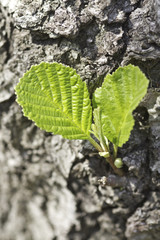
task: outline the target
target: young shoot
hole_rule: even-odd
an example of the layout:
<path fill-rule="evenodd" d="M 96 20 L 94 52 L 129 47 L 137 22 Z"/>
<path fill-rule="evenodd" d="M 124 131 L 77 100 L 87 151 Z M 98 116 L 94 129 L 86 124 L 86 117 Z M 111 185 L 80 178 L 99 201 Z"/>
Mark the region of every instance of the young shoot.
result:
<path fill-rule="evenodd" d="M 92 99 L 93 107 L 91 106 L 91 102 L 88 90 L 85 83 L 76 72 L 76 70 L 74 69 L 59 63 L 49 63 L 43 62 L 38 65 L 32 66 L 30 70 L 26 72 L 20 80 L 15 89 L 17 96 L 17 101 L 22 107 L 24 115 L 33 121 L 34 121 L 37 126 L 46 131 L 61 135 L 65 138 L 70 139 L 85 139 L 90 141 L 92 145 L 96 148 L 101 156 L 105 157 L 107 161 L 118 175 L 123 176 L 122 163 L 117 156 L 118 147 L 122 147 L 124 143 L 128 140 L 134 125 L 134 120 L 132 114 L 133 111 L 138 105 L 147 92 L 148 80 L 138 67 L 131 65 L 120 67 L 112 74 L 107 74 L 101 87 L 96 89 Z M 92 116 L 95 122 L 92 125 Z M 111 153 L 111 143 L 112 145 L 113 153 Z M 94 133 L 94 139 L 92 136 Z"/>

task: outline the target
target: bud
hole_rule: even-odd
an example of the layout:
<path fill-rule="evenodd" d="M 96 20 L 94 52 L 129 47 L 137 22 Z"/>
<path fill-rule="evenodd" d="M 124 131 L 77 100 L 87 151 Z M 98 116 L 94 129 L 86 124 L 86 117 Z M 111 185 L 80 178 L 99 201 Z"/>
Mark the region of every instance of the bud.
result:
<path fill-rule="evenodd" d="M 122 159 L 121 158 L 117 158 L 114 162 L 114 165 L 118 168 L 122 168 L 123 164 Z"/>

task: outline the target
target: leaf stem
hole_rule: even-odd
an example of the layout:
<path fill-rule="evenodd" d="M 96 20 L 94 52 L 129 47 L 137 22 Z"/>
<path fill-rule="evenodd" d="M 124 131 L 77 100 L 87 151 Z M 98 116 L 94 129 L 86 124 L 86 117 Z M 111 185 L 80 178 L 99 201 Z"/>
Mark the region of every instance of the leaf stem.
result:
<path fill-rule="evenodd" d="M 89 135 L 88 139 L 93 146 L 100 152 L 103 152 L 103 150 L 99 144 L 90 136 Z"/>
<path fill-rule="evenodd" d="M 114 153 L 113 156 L 114 154 L 114 159 L 116 159 L 117 155 L 118 148 L 114 143 L 113 146 Z"/>
<path fill-rule="evenodd" d="M 110 165 L 116 174 L 120 176 L 123 176 L 124 174 L 123 170 L 118 168 L 114 165 L 114 161 L 111 156 L 110 156 L 106 158 L 107 161 Z M 100 145 L 90 136 L 89 135 L 88 139 L 93 146 L 100 152 L 104 152 L 104 151 Z"/>

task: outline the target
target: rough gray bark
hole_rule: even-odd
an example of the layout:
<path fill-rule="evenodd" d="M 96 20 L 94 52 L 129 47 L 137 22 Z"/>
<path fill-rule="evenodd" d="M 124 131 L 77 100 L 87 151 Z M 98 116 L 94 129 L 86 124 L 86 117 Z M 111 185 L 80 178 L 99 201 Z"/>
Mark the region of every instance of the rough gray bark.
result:
<path fill-rule="evenodd" d="M 0 155 L 0 240 L 7 240 L 88 240 L 107 240 L 159 240 L 160 228 L 160 88 L 160 5 L 159 0 L 102 0 L 33 0 L 0 0 Z M 30 121 L 23 116 L 20 108 L 15 101 L 14 88 L 18 80 L 31 65 L 40 63 L 42 61 L 57 61 L 74 67 L 86 82 L 91 94 L 96 87 L 101 85 L 104 75 L 113 71 L 120 65 L 131 63 L 139 66 L 150 80 L 150 88 L 146 97 L 134 113 L 136 123 L 128 143 L 119 150 L 119 154 L 123 159 L 125 166 L 126 176 L 120 179 L 112 173 L 105 161 L 97 155 L 93 155 L 93 150 L 89 143 L 80 141 L 69 141 L 40 130 Z M 105 182 L 105 177 L 109 177 L 112 182 L 116 181 L 114 188 L 100 183 Z"/>

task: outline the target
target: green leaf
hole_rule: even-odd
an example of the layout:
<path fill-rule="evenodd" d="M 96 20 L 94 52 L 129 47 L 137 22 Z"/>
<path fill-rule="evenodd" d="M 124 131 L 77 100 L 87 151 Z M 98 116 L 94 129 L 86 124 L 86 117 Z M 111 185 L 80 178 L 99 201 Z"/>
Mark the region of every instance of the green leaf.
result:
<path fill-rule="evenodd" d="M 91 103 L 86 85 L 81 79 L 74 69 L 70 68 L 58 63 L 44 63 L 44 62 L 36 66 L 32 66 L 30 70 L 25 73 L 16 87 L 17 101 L 23 108 L 24 115 L 35 122 L 37 126 L 46 131 L 61 135 L 65 138 L 72 139 L 87 139 L 90 137 L 90 133 L 92 117 L 92 112 Z"/>
<path fill-rule="evenodd" d="M 120 147 L 129 139 L 130 133 L 133 128 L 134 124 L 134 120 L 132 116 L 133 110 L 137 107 L 139 103 L 145 95 L 147 91 L 148 83 L 149 82 L 145 76 L 140 70 L 139 68 L 134 66 L 130 64 L 130 65 L 123 67 L 119 67 L 111 76 L 110 74 L 106 76 L 101 88 L 96 89 L 93 100 L 94 104 L 101 109 L 101 115 L 102 127 L 103 135 L 107 137 L 113 144 Z"/>

